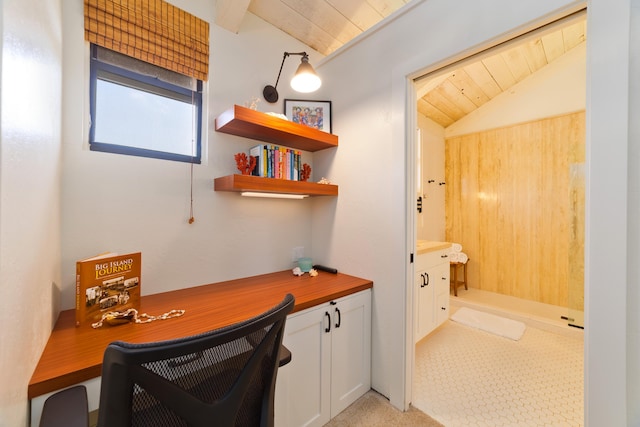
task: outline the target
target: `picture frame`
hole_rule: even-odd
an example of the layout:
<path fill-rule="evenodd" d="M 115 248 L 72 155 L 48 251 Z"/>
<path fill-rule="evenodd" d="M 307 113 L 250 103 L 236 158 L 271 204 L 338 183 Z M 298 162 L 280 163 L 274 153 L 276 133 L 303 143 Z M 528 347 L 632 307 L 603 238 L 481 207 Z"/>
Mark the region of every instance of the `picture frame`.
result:
<path fill-rule="evenodd" d="M 288 120 L 332 134 L 332 124 L 331 101 L 306 100 L 294 99 L 284 99 L 284 113 Z"/>

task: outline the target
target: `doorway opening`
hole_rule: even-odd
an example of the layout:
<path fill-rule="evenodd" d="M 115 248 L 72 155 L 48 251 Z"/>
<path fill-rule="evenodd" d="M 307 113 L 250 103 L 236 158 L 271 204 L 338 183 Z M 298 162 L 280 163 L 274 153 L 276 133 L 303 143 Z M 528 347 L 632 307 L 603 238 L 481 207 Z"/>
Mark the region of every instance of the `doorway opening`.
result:
<path fill-rule="evenodd" d="M 418 205 L 415 228 L 417 243 L 435 241 L 458 243 L 468 259 L 468 286 L 478 291 L 563 309 L 557 320 L 578 328 L 583 328 L 584 294 L 584 177 L 586 81 L 586 12 L 582 11 L 434 72 L 415 78 L 414 83 L 417 95 L 416 198 Z M 456 308 L 452 294 L 450 309 Z"/>

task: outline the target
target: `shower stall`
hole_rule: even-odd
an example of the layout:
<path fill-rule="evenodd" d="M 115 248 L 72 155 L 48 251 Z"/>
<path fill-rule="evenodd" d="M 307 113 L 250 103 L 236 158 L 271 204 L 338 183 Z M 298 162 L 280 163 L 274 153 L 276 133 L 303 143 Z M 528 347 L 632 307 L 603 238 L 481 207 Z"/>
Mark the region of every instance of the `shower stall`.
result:
<path fill-rule="evenodd" d="M 424 126 L 419 133 L 420 148 L 418 157 L 422 167 L 418 168 L 419 191 L 422 198 L 417 227 L 419 240 L 436 240 L 459 243 L 470 260 L 467 266 L 469 288 L 562 308 L 558 319 L 578 328 L 583 328 L 584 274 L 584 197 L 585 115 L 582 111 L 489 130 L 443 138 Z M 442 176 L 432 173 L 433 155 L 443 158 Z M 443 146 L 443 153 L 439 156 L 430 138 Z M 434 217 L 444 217 L 439 228 Z"/>

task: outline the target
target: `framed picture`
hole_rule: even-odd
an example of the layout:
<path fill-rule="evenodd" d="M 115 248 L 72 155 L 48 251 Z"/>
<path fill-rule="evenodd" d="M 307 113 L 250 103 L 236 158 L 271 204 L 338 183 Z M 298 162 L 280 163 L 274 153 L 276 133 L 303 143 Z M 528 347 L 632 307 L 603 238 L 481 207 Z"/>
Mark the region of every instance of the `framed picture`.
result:
<path fill-rule="evenodd" d="M 308 100 L 284 99 L 284 114 L 290 121 L 311 127 L 325 132 L 332 133 L 331 114 L 331 101 L 318 101 Z"/>

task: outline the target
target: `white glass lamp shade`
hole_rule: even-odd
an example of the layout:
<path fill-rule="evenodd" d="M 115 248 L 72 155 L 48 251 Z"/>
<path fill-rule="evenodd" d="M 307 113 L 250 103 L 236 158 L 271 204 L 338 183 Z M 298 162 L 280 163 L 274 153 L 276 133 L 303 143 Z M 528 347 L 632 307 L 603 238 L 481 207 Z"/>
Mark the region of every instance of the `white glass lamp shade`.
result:
<path fill-rule="evenodd" d="M 308 93 L 316 91 L 321 85 L 321 80 L 315 72 L 312 66 L 308 62 L 307 56 L 303 57 L 299 66 L 291 82 L 291 86 L 295 91 L 303 93 Z"/>

